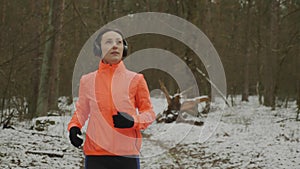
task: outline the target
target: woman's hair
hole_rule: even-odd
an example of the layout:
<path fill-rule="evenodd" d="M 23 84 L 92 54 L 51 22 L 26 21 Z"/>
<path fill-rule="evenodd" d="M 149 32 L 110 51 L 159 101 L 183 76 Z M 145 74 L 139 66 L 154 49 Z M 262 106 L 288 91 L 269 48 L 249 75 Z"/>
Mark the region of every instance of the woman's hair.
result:
<path fill-rule="evenodd" d="M 126 57 L 127 55 L 128 46 L 127 42 L 124 37 L 121 31 L 117 29 L 106 28 L 102 30 L 101 30 L 99 34 L 97 36 L 94 42 L 94 55 L 100 57 L 101 57 L 102 54 L 101 45 L 102 36 L 107 32 L 113 31 L 114 32 L 119 33 L 117 34 L 121 35 L 123 43 L 124 48 L 123 49 L 123 57 Z"/>

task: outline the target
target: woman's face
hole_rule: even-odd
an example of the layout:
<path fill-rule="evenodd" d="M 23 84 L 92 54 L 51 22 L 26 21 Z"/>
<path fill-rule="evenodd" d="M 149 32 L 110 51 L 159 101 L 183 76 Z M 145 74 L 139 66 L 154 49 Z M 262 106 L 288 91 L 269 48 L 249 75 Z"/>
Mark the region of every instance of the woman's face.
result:
<path fill-rule="evenodd" d="M 105 33 L 104 33 L 101 40 L 101 47 L 103 58 L 104 63 L 111 64 L 116 64 L 120 62 L 122 58 L 123 54 L 123 47 L 124 49 L 122 37 L 119 33 L 113 31 L 109 31 Z"/>

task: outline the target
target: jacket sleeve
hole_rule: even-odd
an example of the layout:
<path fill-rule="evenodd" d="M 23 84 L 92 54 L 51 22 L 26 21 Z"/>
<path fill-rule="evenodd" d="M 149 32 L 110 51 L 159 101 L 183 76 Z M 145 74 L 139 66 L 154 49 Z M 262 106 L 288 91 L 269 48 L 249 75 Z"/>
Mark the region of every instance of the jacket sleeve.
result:
<path fill-rule="evenodd" d="M 139 114 L 133 116 L 135 122 L 133 127 L 139 129 L 145 129 L 155 120 L 155 116 L 156 116 L 151 103 L 150 96 L 147 84 L 143 76 L 144 75 L 138 74 L 139 78 L 137 86 L 137 90 L 135 100 L 136 98 L 136 103 L 138 110 Z"/>
<path fill-rule="evenodd" d="M 79 90 L 78 99 L 76 103 L 76 109 L 68 125 L 68 130 L 70 130 L 70 128 L 76 126 L 80 128 L 81 129 L 85 123 L 88 117 L 90 110 L 89 106 L 89 102 L 86 95 L 89 92 L 85 91 L 86 89 L 84 82 L 85 82 L 84 77 L 85 76 L 83 76 L 80 81 Z"/>

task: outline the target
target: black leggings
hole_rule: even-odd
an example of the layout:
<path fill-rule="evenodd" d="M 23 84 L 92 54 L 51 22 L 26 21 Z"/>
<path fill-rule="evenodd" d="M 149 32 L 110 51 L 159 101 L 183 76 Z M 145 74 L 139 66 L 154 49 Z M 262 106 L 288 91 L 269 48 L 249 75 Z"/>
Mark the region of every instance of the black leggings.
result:
<path fill-rule="evenodd" d="M 140 169 L 140 165 L 139 158 L 138 156 L 129 157 L 117 156 L 86 156 L 85 159 L 85 169 Z"/>

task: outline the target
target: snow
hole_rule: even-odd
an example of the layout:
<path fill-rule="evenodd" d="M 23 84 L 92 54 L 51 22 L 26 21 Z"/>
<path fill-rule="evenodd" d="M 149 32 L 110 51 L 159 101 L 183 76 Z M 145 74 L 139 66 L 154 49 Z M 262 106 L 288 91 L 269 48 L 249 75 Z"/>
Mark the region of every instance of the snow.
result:
<path fill-rule="evenodd" d="M 203 118 L 204 126 L 197 126 L 184 123 L 174 123 L 164 124 L 154 122 L 147 130 L 143 131 L 143 144 L 141 154 L 141 168 L 149 169 L 166 168 L 254 168 L 298 169 L 300 165 L 300 121 L 295 121 L 296 113 L 296 106 L 295 102 L 289 102 L 289 108 L 278 108 L 272 112 L 270 108 L 259 105 L 256 97 L 250 97 L 250 102 L 240 102 L 239 96 L 235 100 L 236 106 L 229 108 L 223 106 L 221 99 L 216 99 L 207 118 Z M 66 130 L 66 126 L 71 117 L 67 112 L 65 116 L 41 117 L 29 122 L 24 122 L 14 125 L 15 129 L 0 129 L 0 168 L 82 168 L 84 159 L 83 150 L 72 147 L 68 139 L 68 133 Z M 153 107 L 156 113 L 162 112 L 167 106 L 166 100 L 162 97 L 152 97 Z M 45 131 L 37 131 L 29 128 L 38 120 L 42 121 L 49 120 L 54 121 L 54 125 L 47 125 Z M 50 156 L 56 153 L 57 157 Z"/>

